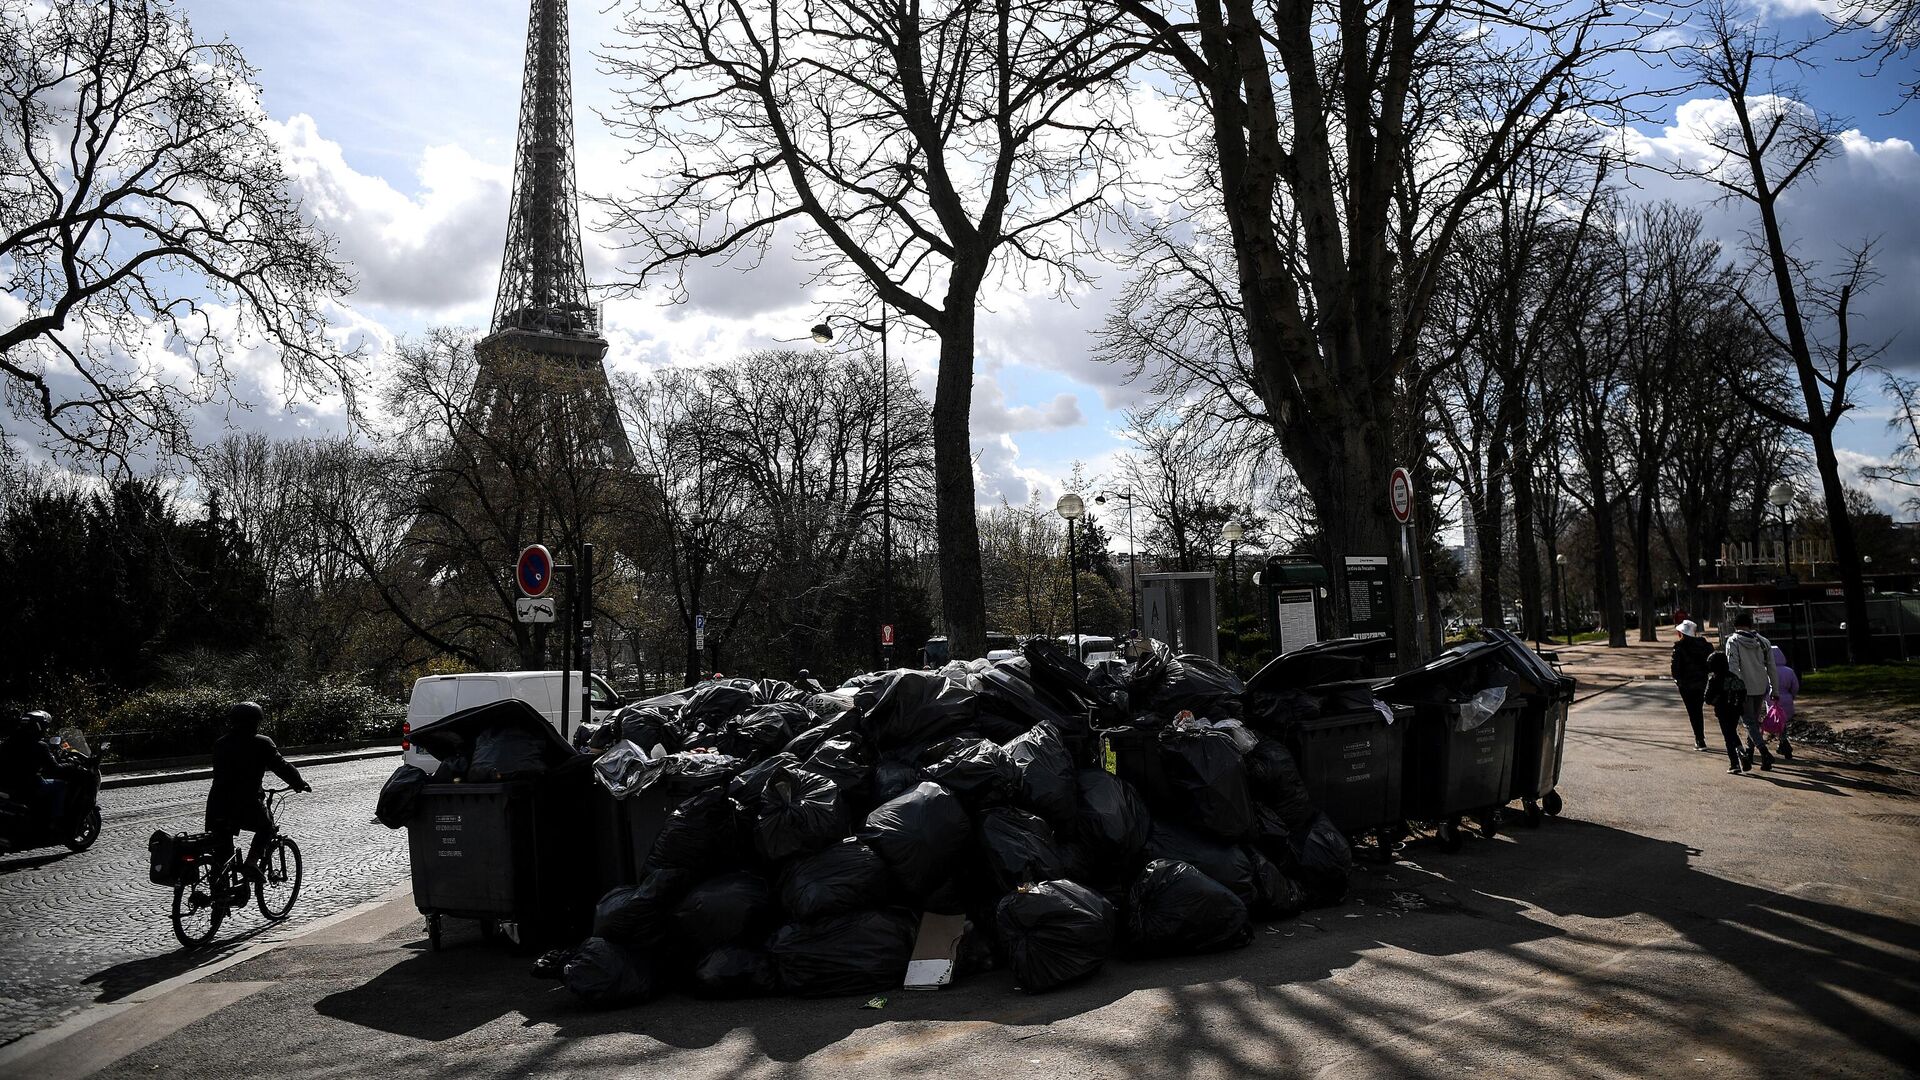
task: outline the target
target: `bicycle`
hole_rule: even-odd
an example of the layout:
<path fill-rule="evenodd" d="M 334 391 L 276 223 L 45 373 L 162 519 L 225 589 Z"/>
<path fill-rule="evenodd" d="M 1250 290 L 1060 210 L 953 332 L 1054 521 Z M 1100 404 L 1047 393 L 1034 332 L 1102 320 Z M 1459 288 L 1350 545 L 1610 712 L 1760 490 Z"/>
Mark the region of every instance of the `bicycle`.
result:
<path fill-rule="evenodd" d="M 302 857 L 297 843 L 279 832 L 276 825 L 272 836 L 262 847 L 259 859 L 253 864 L 259 876 L 252 881 L 245 875 L 246 863 L 236 843 L 225 862 L 216 868 L 211 861 L 195 860 L 192 871 L 175 883 L 171 920 L 174 933 L 185 948 L 197 948 L 213 938 L 229 909 L 246 907 L 250 895 L 268 922 L 285 920 L 298 894 L 302 883 Z M 274 805 L 278 796 L 290 792 L 291 788 L 266 788 L 268 822 L 274 822 Z"/>

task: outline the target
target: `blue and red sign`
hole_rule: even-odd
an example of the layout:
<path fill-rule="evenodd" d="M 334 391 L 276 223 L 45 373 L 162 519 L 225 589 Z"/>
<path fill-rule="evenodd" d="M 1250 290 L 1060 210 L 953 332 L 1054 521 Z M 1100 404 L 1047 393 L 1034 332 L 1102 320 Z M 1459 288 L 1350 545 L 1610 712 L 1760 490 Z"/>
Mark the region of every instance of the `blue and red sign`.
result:
<path fill-rule="evenodd" d="M 553 574 L 553 560 L 547 548 L 538 543 L 524 547 L 518 558 L 516 569 L 516 578 L 521 591 L 529 597 L 538 597 L 547 593 Z"/>

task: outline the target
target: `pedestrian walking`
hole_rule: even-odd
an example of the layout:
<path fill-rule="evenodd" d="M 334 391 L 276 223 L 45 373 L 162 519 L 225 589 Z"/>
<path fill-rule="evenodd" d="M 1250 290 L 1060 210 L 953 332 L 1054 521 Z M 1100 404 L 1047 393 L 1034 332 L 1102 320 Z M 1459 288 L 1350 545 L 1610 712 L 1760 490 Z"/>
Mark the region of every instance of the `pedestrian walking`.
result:
<path fill-rule="evenodd" d="M 1679 635 L 1673 646 L 1669 671 L 1677 686 L 1687 712 L 1697 750 L 1707 751 L 1704 732 L 1704 713 L 1708 676 L 1707 661 L 1714 651 L 1692 620 L 1683 620 L 1676 628 Z"/>
<path fill-rule="evenodd" d="M 1799 691 L 1800 685 L 1797 674 L 1789 665 L 1783 650 L 1778 646 L 1773 646 L 1771 650 L 1776 673 L 1776 692 L 1772 703 L 1769 708 L 1770 719 L 1778 723 L 1779 755 L 1783 761 L 1792 761 L 1792 751 L 1787 732 L 1788 727 L 1795 714 L 1795 697 Z"/>
<path fill-rule="evenodd" d="M 1713 650 L 1706 661 L 1708 676 L 1705 698 L 1712 708 L 1721 731 L 1730 762 L 1729 773 L 1738 776 L 1745 771 L 1738 729 L 1740 717 L 1740 704 L 1728 692 L 1728 659 L 1723 651 Z"/>
<path fill-rule="evenodd" d="M 1767 746 L 1761 724 L 1766 705 L 1778 687 L 1771 641 L 1753 631 L 1753 616 L 1751 610 L 1742 610 L 1733 618 L 1734 632 L 1723 642 L 1728 664 L 1727 696 L 1739 702 L 1741 721 L 1747 740 L 1742 762 L 1743 771 L 1750 771 L 1757 753 L 1762 771 L 1771 771 L 1772 756 Z"/>

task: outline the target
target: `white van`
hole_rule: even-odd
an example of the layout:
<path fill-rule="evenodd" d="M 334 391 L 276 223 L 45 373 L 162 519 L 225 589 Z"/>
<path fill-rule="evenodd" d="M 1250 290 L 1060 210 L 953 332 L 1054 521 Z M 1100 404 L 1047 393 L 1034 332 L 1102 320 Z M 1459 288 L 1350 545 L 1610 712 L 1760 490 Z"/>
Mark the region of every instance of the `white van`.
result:
<path fill-rule="evenodd" d="M 419 678 L 411 691 L 402 738 L 403 760 L 431 774 L 438 768 L 439 760 L 411 745 L 410 734 L 414 727 L 464 709 L 508 698 L 520 699 L 542 714 L 562 737 L 568 740 L 580 721 L 580 685 L 578 672 L 568 672 L 567 686 L 571 691 L 565 730 L 561 724 L 561 672 L 552 670 L 452 674 Z M 610 686 L 599 675 L 589 673 L 587 687 L 591 695 L 592 721 L 604 721 L 622 704 Z"/>

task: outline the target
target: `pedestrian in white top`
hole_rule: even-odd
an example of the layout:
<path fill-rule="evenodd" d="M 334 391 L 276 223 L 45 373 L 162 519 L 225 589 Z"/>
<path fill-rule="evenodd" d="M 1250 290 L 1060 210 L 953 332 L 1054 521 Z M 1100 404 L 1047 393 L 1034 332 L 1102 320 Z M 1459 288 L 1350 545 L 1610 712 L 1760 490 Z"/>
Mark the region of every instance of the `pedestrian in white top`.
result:
<path fill-rule="evenodd" d="M 1772 645 L 1766 638 L 1753 631 L 1752 611 L 1741 611 L 1734 618 L 1734 633 L 1726 638 L 1723 646 L 1728 662 L 1727 693 L 1730 699 L 1737 696 L 1741 719 L 1747 738 L 1743 764 L 1750 771 L 1757 750 L 1763 771 L 1771 771 L 1772 758 L 1760 724 L 1768 699 L 1777 692 L 1777 674 L 1772 658 Z"/>

